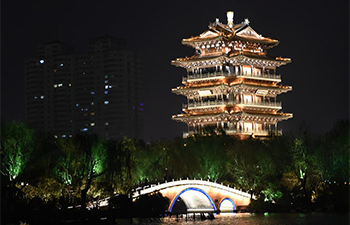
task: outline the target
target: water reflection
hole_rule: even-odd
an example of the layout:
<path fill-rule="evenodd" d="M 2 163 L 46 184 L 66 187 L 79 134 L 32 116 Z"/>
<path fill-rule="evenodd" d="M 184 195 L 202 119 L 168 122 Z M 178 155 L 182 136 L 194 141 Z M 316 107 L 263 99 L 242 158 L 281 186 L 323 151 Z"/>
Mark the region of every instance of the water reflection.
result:
<path fill-rule="evenodd" d="M 219 215 L 216 215 L 214 220 L 201 220 L 199 215 L 194 221 L 192 216 L 189 216 L 186 221 L 185 215 L 181 218 L 176 219 L 176 217 L 166 218 L 162 221 L 153 221 L 153 222 L 145 220 L 134 219 L 132 224 L 137 224 L 142 225 L 146 224 L 163 225 L 167 225 L 171 224 L 178 225 L 187 225 L 191 224 L 208 225 L 224 225 L 228 224 L 233 225 L 311 225 L 315 224 L 320 225 L 349 225 L 349 214 L 336 214 L 314 213 L 305 214 L 301 213 L 280 214 L 276 213 L 259 214 L 243 213 L 223 213 Z M 122 223 L 119 220 L 117 224 L 131 224 L 130 221 L 123 221 L 127 223 Z"/>

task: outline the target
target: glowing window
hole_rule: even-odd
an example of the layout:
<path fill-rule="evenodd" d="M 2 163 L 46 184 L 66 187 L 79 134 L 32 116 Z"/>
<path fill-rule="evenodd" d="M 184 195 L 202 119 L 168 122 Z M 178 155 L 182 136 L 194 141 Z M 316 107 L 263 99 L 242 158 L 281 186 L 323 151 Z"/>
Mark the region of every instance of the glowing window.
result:
<path fill-rule="evenodd" d="M 247 132 L 252 131 L 252 123 L 244 123 L 244 130 Z"/>
<path fill-rule="evenodd" d="M 44 99 L 44 96 L 40 96 L 41 99 Z"/>
<path fill-rule="evenodd" d="M 62 63 L 59 65 L 62 67 L 65 65 Z"/>
<path fill-rule="evenodd" d="M 252 70 L 251 66 L 244 65 L 243 68 L 243 74 L 246 75 L 251 75 L 252 74 Z"/>
<path fill-rule="evenodd" d="M 93 95 L 96 93 L 92 91 L 90 92 L 92 96 Z"/>
<path fill-rule="evenodd" d="M 253 96 L 249 95 L 244 94 L 243 98 L 244 96 L 244 102 L 248 103 L 246 102 L 252 102 L 252 97 Z"/>
<path fill-rule="evenodd" d="M 41 62 L 39 63 L 44 64 L 45 61 L 43 59 L 38 61 Z"/>
<path fill-rule="evenodd" d="M 109 101 L 104 101 L 104 104 L 107 105 L 109 104 Z"/>
<path fill-rule="evenodd" d="M 80 106 L 79 105 L 79 103 L 76 103 L 76 107 Z"/>
<path fill-rule="evenodd" d="M 92 123 L 89 125 L 94 126 L 95 126 L 95 123 Z"/>

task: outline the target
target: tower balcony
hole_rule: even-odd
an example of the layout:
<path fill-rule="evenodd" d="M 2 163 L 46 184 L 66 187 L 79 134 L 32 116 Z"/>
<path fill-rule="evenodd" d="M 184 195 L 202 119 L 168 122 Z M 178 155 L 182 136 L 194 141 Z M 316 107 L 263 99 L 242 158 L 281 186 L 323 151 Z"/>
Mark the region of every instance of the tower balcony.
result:
<path fill-rule="evenodd" d="M 281 136 L 282 134 L 282 130 L 240 130 L 230 129 L 226 129 L 225 131 L 227 135 L 235 135 L 233 134 L 242 135 L 249 135 L 254 137 L 261 136 L 273 136 L 271 135 L 277 136 Z"/>
<path fill-rule="evenodd" d="M 268 102 L 266 101 L 256 102 L 240 101 L 226 100 L 218 100 L 214 101 L 194 102 L 193 103 L 185 104 L 182 105 L 183 110 L 188 109 L 195 109 L 213 107 L 227 106 L 234 105 L 241 105 L 245 107 L 253 107 L 272 108 L 280 109 L 283 107 L 282 106 L 281 102 Z"/>
<path fill-rule="evenodd" d="M 282 130 L 240 130 L 230 129 L 226 129 L 224 130 L 227 135 L 239 135 L 256 137 L 260 137 L 277 136 L 282 136 Z M 188 132 L 183 132 L 183 138 L 187 138 L 192 136 L 196 134 L 202 135 L 206 135 L 205 133 L 201 132 L 190 131 Z"/>
<path fill-rule="evenodd" d="M 194 74 L 182 77 L 182 83 L 184 84 L 188 82 L 192 82 L 208 80 L 219 79 L 227 77 L 240 77 L 250 79 L 262 80 L 276 82 L 281 82 L 281 75 L 269 74 L 260 74 L 240 73 L 219 72 L 214 72 L 212 73 L 206 73 Z"/>

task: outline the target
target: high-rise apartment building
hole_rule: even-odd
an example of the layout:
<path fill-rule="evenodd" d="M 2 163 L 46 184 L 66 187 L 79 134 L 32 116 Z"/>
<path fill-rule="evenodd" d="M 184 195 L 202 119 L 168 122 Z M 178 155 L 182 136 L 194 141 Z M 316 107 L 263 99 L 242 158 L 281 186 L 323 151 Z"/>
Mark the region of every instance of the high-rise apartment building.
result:
<path fill-rule="evenodd" d="M 26 85 L 26 108 L 27 122 L 34 127 L 45 132 L 49 132 L 57 136 L 70 137 L 81 132 L 94 133 L 106 138 L 120 138 L 124 136 L 135 138 L 143 138 L 142 67 L 142 61 L 140 55 L 125 48 L 124 40 L 111 37 L 107 35 L 90 40 L 87 51 L 82 53 L 74 53 L 70 45 L 59 42 L 49 42 L 38 47 L 38 56 L 25 61 Z"/>

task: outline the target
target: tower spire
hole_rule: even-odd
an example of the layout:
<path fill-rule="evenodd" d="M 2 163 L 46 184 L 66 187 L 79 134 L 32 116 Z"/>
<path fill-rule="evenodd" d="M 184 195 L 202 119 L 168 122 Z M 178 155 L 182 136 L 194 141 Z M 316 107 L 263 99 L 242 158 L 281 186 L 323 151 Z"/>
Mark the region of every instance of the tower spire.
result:
<path fill-rule="evenodd" d="M 232 11 L 228 11 L 227 14 L 227 20 L 228 22 L 227 24 L 232 30 L 233 26 L 233 22 L 234 12 Z"/>

